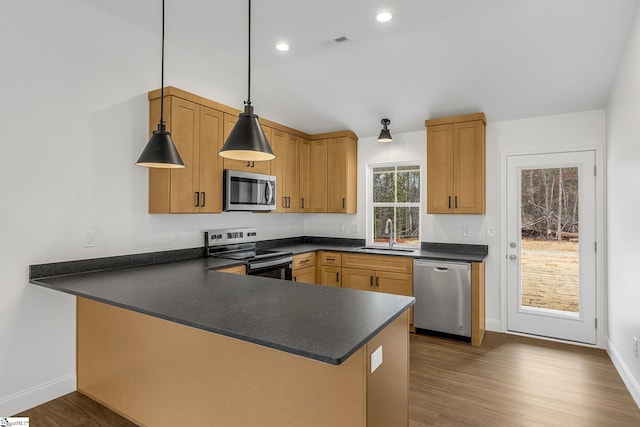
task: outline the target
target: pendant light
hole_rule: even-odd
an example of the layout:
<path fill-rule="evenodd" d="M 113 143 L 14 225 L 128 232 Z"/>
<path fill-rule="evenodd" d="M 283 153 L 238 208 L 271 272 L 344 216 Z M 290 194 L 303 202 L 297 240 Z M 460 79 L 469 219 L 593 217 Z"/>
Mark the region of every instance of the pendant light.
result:
<path fill-rule="evenodd" d="M 390 120 L 385 118 L 381 120 L 381 124 L 383 125 L 383 128 L 377 140 L 379 142 L 392 142 L 393 140 L 391 136 L 390 132 L 388 129 L 388 125 L 390 124 Z"/>
<path fill-rule="evenodd" d="M 276 158 L 259 122 L 259 117 L 253 113 L 253 107 L 250 100 L 251 78 L 251 0 L 248 0 L 248 6 L 249 10 L 248 17 L 248 92 L 247 100 L 244 103 L 244 112 L 240 113 L 237 122 L 229 135 L 222 148 L 218 154 L 222 157 L 235 160 L 252 161 L 266 161 Z"/>
<path fill-rule="evenodd" d="M 160 119 L 157 129 L 153 131 L 152 135 L 135 165 L 152 168 L 184 168 L 185 166 L 166 128 L 165 122 L 163 118 L 164 100 L 164 46 L 165 24 L 165 1 L 162 0 L 162 54 L 161 77 L 160 117 Z"/>

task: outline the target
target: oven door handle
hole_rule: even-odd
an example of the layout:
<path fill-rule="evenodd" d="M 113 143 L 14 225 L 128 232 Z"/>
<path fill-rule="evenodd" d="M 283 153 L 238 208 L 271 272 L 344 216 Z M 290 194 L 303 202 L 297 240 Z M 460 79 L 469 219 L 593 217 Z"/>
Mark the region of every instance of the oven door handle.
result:
<path fill-rule="evenodd" d="M 249 269 L 253 270 L 262 268 L 275 266 L 283 264 L 287 264 L 292 262 L 292 257 L 291 256 L 287 257 L 281 258 L 276 259 L 258 262 L 250 262 L 248 265 Z"/>

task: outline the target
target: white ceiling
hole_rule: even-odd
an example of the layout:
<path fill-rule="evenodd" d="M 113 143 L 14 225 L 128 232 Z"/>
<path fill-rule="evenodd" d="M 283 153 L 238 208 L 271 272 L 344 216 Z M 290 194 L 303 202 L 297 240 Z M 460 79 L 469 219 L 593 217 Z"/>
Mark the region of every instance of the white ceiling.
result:
<path fill-rule="evenodd" d="M 426 118 L 483 111 L 490 122 L 604 108 L 621 54 L 637 0 L 324 0 L 315 2 L 296 0 L 254 0 L 252 7 L 252 99 L 256 113 L 310 133 L 350 129 L 361 137 L 378 135 L 382 117 L 391 118 L 391 133 L 423 130 Z M 247 0 L 166 0 L 166 38 L 206 58 L 202 62 L 215 61 L 246 80 L 247 32 Z M 84 0 L 90 4 L 146 30 L 159 34 L 161 4 L 160 0 Z M 384 9 L 393 13 L 393 19 L 384 25 L 375 21 L 376 12 Z M 348 36 L 349 42 L 326 48 L 322 43 L 340 36 Z M 285 39 L 292 45 L 288 53 L 276 52 L 274 44 Z M 244 89 L 238 96 L 238 109 L 247 95 Z"/>

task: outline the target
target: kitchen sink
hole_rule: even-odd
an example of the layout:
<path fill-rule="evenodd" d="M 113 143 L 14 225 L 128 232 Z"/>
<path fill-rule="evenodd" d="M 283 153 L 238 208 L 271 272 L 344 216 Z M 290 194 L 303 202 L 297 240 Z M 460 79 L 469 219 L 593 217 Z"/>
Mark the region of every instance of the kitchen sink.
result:
<path fill-rule="evenodd" d="M 382 254 L 405 255 L 415 253 L 419 250 L 415 249 L 398 248 L 378 247 L 370 247 L 364 246 L 366 247 L 361 247 L 354 249 L 359 252 Z"/>

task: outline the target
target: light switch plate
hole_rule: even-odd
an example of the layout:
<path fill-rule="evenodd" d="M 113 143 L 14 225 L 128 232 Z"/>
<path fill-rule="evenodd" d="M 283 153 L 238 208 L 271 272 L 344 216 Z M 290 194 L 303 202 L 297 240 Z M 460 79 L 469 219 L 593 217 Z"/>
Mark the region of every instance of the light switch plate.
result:
<path fill-rule="evenodd" d="M 382 346 L 381 344 L 371 355 L 371 373 L 373 374 L 379 367 L 383 362 L 383 351 Z"/>

